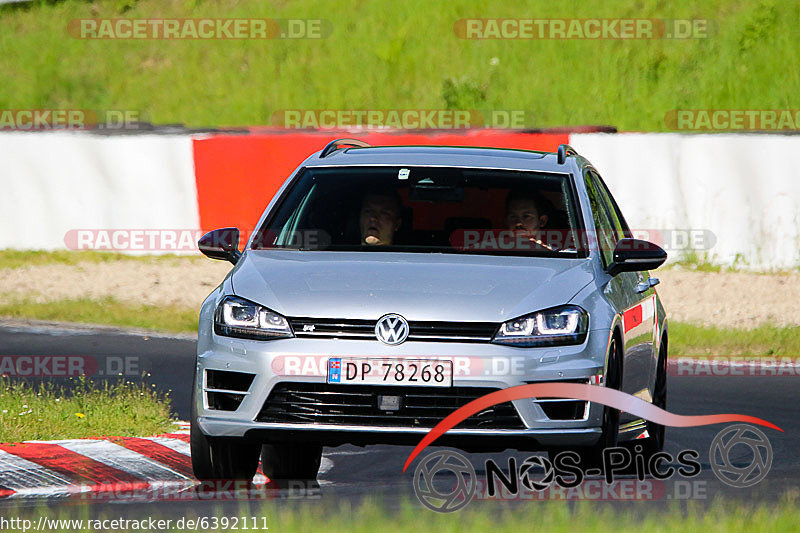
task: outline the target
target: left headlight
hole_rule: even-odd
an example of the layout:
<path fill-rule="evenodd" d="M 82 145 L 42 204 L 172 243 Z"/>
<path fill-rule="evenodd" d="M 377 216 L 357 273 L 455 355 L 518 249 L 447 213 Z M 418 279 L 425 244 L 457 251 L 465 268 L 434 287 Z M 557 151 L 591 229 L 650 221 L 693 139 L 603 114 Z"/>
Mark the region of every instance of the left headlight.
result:
<path fill-rule="evenodd" d="M 253 302 L 234 296 L 226 296 L 217 306 L 214 317 L 214 330 L 217 335 L 242 338 L 264 340 L 293 337 L 294 335 L 290 325 L 285 317 L 267 308 Z"/>
<path fill-rule="evenodd" d="M 580 307 L 572 305 L 566 305 L 537 312 L 505 322 L 499 328 L 492 341 L 494 343 L 523 347 L 570 345 L 580 344 L 584 342 L 588 331 L 588 313 Z"/>

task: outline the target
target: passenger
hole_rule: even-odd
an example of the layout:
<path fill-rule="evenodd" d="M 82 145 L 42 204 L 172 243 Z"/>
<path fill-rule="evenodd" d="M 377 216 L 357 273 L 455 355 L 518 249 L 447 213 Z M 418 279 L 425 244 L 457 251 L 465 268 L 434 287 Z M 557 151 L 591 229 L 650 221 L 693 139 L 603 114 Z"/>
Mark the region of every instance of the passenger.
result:
<path fill-rule="evenodd" d="M 392 245 L 395 232 L 399 229 L 401 222 L 401 201 L 394 191 L 369 191 L 363 198 L 360 214 L 361 244 L 372 245 Z"/>

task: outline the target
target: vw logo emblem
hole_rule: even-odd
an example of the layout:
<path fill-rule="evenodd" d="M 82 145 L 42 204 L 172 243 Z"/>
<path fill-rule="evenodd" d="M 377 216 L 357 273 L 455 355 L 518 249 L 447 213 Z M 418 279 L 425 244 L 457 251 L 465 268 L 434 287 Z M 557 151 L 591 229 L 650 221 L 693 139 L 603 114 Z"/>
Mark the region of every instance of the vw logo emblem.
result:
<path fill-rule="evenodd" d="M 407 321 L 401 316 L 397 314 L 387 314 L 379 319 L 375 327 L 375 334 L 378 340 L 388 345 L 396 345 L 402 343 L 407 339 L 409 332 L 409 327 Z"/>

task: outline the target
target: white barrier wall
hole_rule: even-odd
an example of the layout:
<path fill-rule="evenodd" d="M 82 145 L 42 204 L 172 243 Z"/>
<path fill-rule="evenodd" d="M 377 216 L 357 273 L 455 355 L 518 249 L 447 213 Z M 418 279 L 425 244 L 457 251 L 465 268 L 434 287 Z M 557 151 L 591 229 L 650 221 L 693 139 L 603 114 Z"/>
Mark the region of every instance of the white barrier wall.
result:
<path fill-rule="evenodd" d="M 48 132 L 44 133 L 0 133 L 0 214 L 0 248 L 37 249 L 53 249 L 66 248 L 64 238 L 68 231 L 79 229 L 199 229 L 199 221 L 191 137 L 187 135 L 138 135 L 109 137 L 82 133 Z"/>
<path fill-rule="evenodd" d="M 793 155 L 800 152 L 800 136 L 747 134 L 731 134 L 697 135 L 625 133 L 621 134 L 572 134 L 570 145 L 594 164 L 610 188 L 632 228 L 651 230 L 710 230 L 716 236 L 716 243 L 708 252 L 708 259 L 720 264 L 760 270 L 789 269 L 800 266 L 800 166 L 793 163 Z M 679 259 L 678 253 L 672 252 L 672 259 Z M 698 249 L 697 254 L 702 258 L 705 252 Z"/>
<path fill-rule="evenodd" d="M 792 163 L 794 153 L 800 153 L 800 136 L 729 134 L 701 135 L 624 133 L 620 134 L 572 134 L 569 142 L 598 168 L 634 229 L 649 230 L 708 230 L 717 238 L 713 248 L 696 250 L 697 255 L 721 264 L 758 270 L 791 269 L 800 265 L 800 167 Z M 63 249 L 67 231 L 85 229 L 169 229 L 188 230 L 200 228 L 191 135 L 152 135 L 104 136 L 79 133 L 0 133 L 0 248 Z M 682 252 L 670 249 L 670 260 L 681 259 Z"/>

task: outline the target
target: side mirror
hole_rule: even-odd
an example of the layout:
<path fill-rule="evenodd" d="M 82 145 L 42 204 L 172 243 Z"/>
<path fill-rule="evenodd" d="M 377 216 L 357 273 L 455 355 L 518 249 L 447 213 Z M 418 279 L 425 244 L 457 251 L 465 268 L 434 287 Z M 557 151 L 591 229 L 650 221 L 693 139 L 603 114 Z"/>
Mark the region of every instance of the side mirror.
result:
<path fill-rule="evenodd" d="M 239 240 L 239 232 L 238 228 L 223 228 L 209 232 L 202 236 L 198 243 L 198 247 L 201 253 L 212 259 L 227 260 L 235 265 L 243 253 L 238 250 Z"/>
<path fill-rule="evenodd" d="M 607 268 L 608 273 L 612 276 L 614 276 L 621 272 L 632 272 L 650 270 L 656 269 L 664 263 L 667 258 L 667 253 L 660 247 L 650 242 L 642 240 L 629 238 L 623 238 L 616 244 L 613 255 L 613 261 Z"/>

